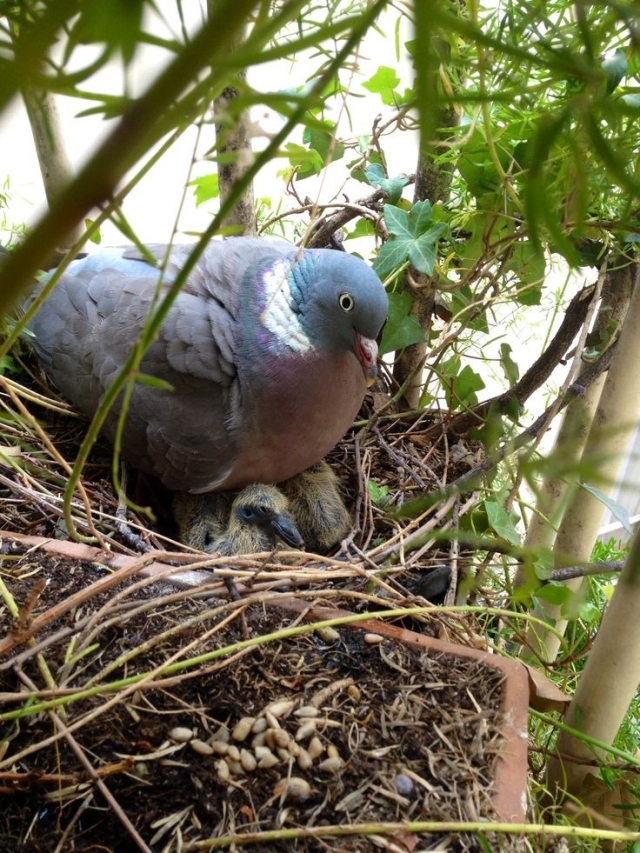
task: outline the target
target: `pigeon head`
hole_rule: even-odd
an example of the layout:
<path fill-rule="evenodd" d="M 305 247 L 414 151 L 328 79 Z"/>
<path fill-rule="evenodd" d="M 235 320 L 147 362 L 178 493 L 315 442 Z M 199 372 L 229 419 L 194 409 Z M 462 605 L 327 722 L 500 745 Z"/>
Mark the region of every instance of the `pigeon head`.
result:
<path fill-rule="evenodd" d="M 276 487 L 259 484 L 254 484 L 244 488 L 234 501 L 228 530 L 233 534 L 252 527 L 256 529 L 255 539 L 257 543 L 262 540 L 274 541 L 276 537 L 291 547 L 304 548 L 304 541 L 288 511 L 288 500 Z"/>
<path fill-rule="evenodd" d="M 315 346 L 333 353 L 352 351 L 361 363 L 367 382 L 371 384 L 376 374 L 377 345 L 375 341 L 385 322 L 388 310 L 388 297 L 378 276 L 361 259 L 335 250 L 307 250 L 291 270 L 290 277 L 293 307 L 299 311 L 300 321 Z"/>
<path fill-rule="evenodd" d="M 302 353 L 318 350 L 333 354 L 352 352 L 359 361 L 368 384 L 372 384 L 376 374 L 377 345 L 375 339 L 381 331 L 387 316 L 388 298 L 380 279 L 361 259 L 336 250 L 297 250 L 293 248 L 287 255 L 279 254 L 263 263 L 259 277 L 263 286 L 259 294 L 251 288 L 252 297 L 258 299 L 256 312 L 259 317 L 259 325 L 289 349 Z M 256 280 L 251 273 L 251 282 Z"/>

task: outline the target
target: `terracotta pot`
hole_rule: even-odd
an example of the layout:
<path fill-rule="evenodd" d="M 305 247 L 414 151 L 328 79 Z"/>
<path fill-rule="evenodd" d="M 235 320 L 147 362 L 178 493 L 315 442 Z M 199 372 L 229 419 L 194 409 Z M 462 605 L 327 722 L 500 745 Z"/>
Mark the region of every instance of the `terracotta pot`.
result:
<path fill-rule="evenodd" d="M 487 666 L 500 671 L 504 677 L 501 710 L 503 718 L 503 749 L 497 757 L 494 769 L 493 804 L 499 821 L 511 823 L 525 823 L 528 761 L 528 746 L 527 731 L 529 696 L 529 685 L 526 669 L 519 663 L 492 653 L 444 641 L 417 633 L 378 619 L 373 618 L 339 626 L 355 630 L 377 633 L 391 640 L 403 643 L 420 652 L 449 655 L 459 658 L 476 660 Z M 345 610 L 321 606 L 308 607 L 308 603 L 287 597 L 281 602 L 268 602 L 283 609 L 304 614 L 306 621 L 322 621 L 356 615 Z"/>

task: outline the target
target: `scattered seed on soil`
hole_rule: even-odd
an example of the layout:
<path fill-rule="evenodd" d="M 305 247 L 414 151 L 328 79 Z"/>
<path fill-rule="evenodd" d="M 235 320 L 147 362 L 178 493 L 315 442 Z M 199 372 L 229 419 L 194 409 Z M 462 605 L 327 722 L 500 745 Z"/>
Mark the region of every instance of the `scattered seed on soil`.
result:
<path fill-rule="evenodd" d="M 214 752 L 213 746 L 199 739 L 195 739 L 189 742 L 190 747 L 197 753 L 201 755 L 212 755 Z"/>
<path fill-rule="evenodd" d="M 187 742 L 193 738 L 193 733 L 192 729 L 184 727 L 176 727 L 171 729 L 169 733 L 169 737 L 176 742 L 180 743 Z"/>
<path fill-rule="evenodd" d="M 234 727 L 231 735 L 233 740 L 237 742 L 243 742 L 249 735 L 255 722 L 255 717 L 243 717 Z"/>
<path fill-rule="evenodd" d="M 291 776 L 293 777 L 283 778 L 277 782 L 274 789 L 274 795 L 283 797 L 285 801 L 299 802 L 303 802 L 309 799 L 311 795 L 311 787 L 307 780 L 300 777 Z"/>

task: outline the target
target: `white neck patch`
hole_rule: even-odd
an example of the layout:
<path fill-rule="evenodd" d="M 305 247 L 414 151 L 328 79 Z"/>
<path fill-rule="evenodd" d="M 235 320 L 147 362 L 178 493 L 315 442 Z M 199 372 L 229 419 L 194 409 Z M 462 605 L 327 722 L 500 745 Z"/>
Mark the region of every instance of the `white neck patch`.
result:
<path fill-rule="evenodd" d="M 282 260 L 274 263 L 271 270 L 263 275 L 264 288 L 266 305 L 259 319 L 264 326 L 285 345 L 296 352 L 307 352 L 313 349 L 312 343 L 301 324 L 298 316 L 290 307 L 292 299 L 288 277 L 291 270 L 291 262 Z"/>

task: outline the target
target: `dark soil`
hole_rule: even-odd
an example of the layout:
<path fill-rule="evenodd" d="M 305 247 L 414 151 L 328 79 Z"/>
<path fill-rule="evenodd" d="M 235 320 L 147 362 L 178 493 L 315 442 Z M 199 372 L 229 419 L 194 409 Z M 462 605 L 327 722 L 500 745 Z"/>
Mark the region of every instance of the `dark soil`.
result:
<path fill-rule="evenodd" d="M 354 630 L 314 631 L 240 648 L 235 645 L 298 624 L 294 617 L 266 604 L 222 601 L 163 583 L 132 580 L 94 597 L 9 653 L 0 661 L 0 705 L 4 754 L 0 766 L 0 851 L 69 851 L 171 851 L 209 849 L 206 840 L 215 839 L 226 849 L 234 849 L 234 836 L 291 829 L 402 821 L 491 819 L 491 771 L 499 748 L 501 677 L 496 670 L 462 658 L 419 655 L 392 641 L 372 644 L 372 638 Z M 19 618 L 0 617 L 0 637 L 26 638 L 32 619 L 105 574 L 97 565 L 59 561 L 36 553 L 0 557 L 1 576 L 21 609 Z M 390 837 L 261 838 L 249 848 L 258 851 L 371 851 L 380 845 L 397 850 L 432 849 L 455 851 L 482 849 L 474 836 L 411 835 L 399 832 Z M 243 717 L 253 717 L 255 728 L 280 729 L 281 752 L 271 736 L 271 752 L 279 762 L 271 767 L 252 767 L 254 731 L 239 741 L 234 729 Z M 282 700 L 291 701 L 286 711 L 266 716 L 265 709 Z M 220 754 L 231 746 L 244 751 L 234 765 L 234 753 Z"/>

